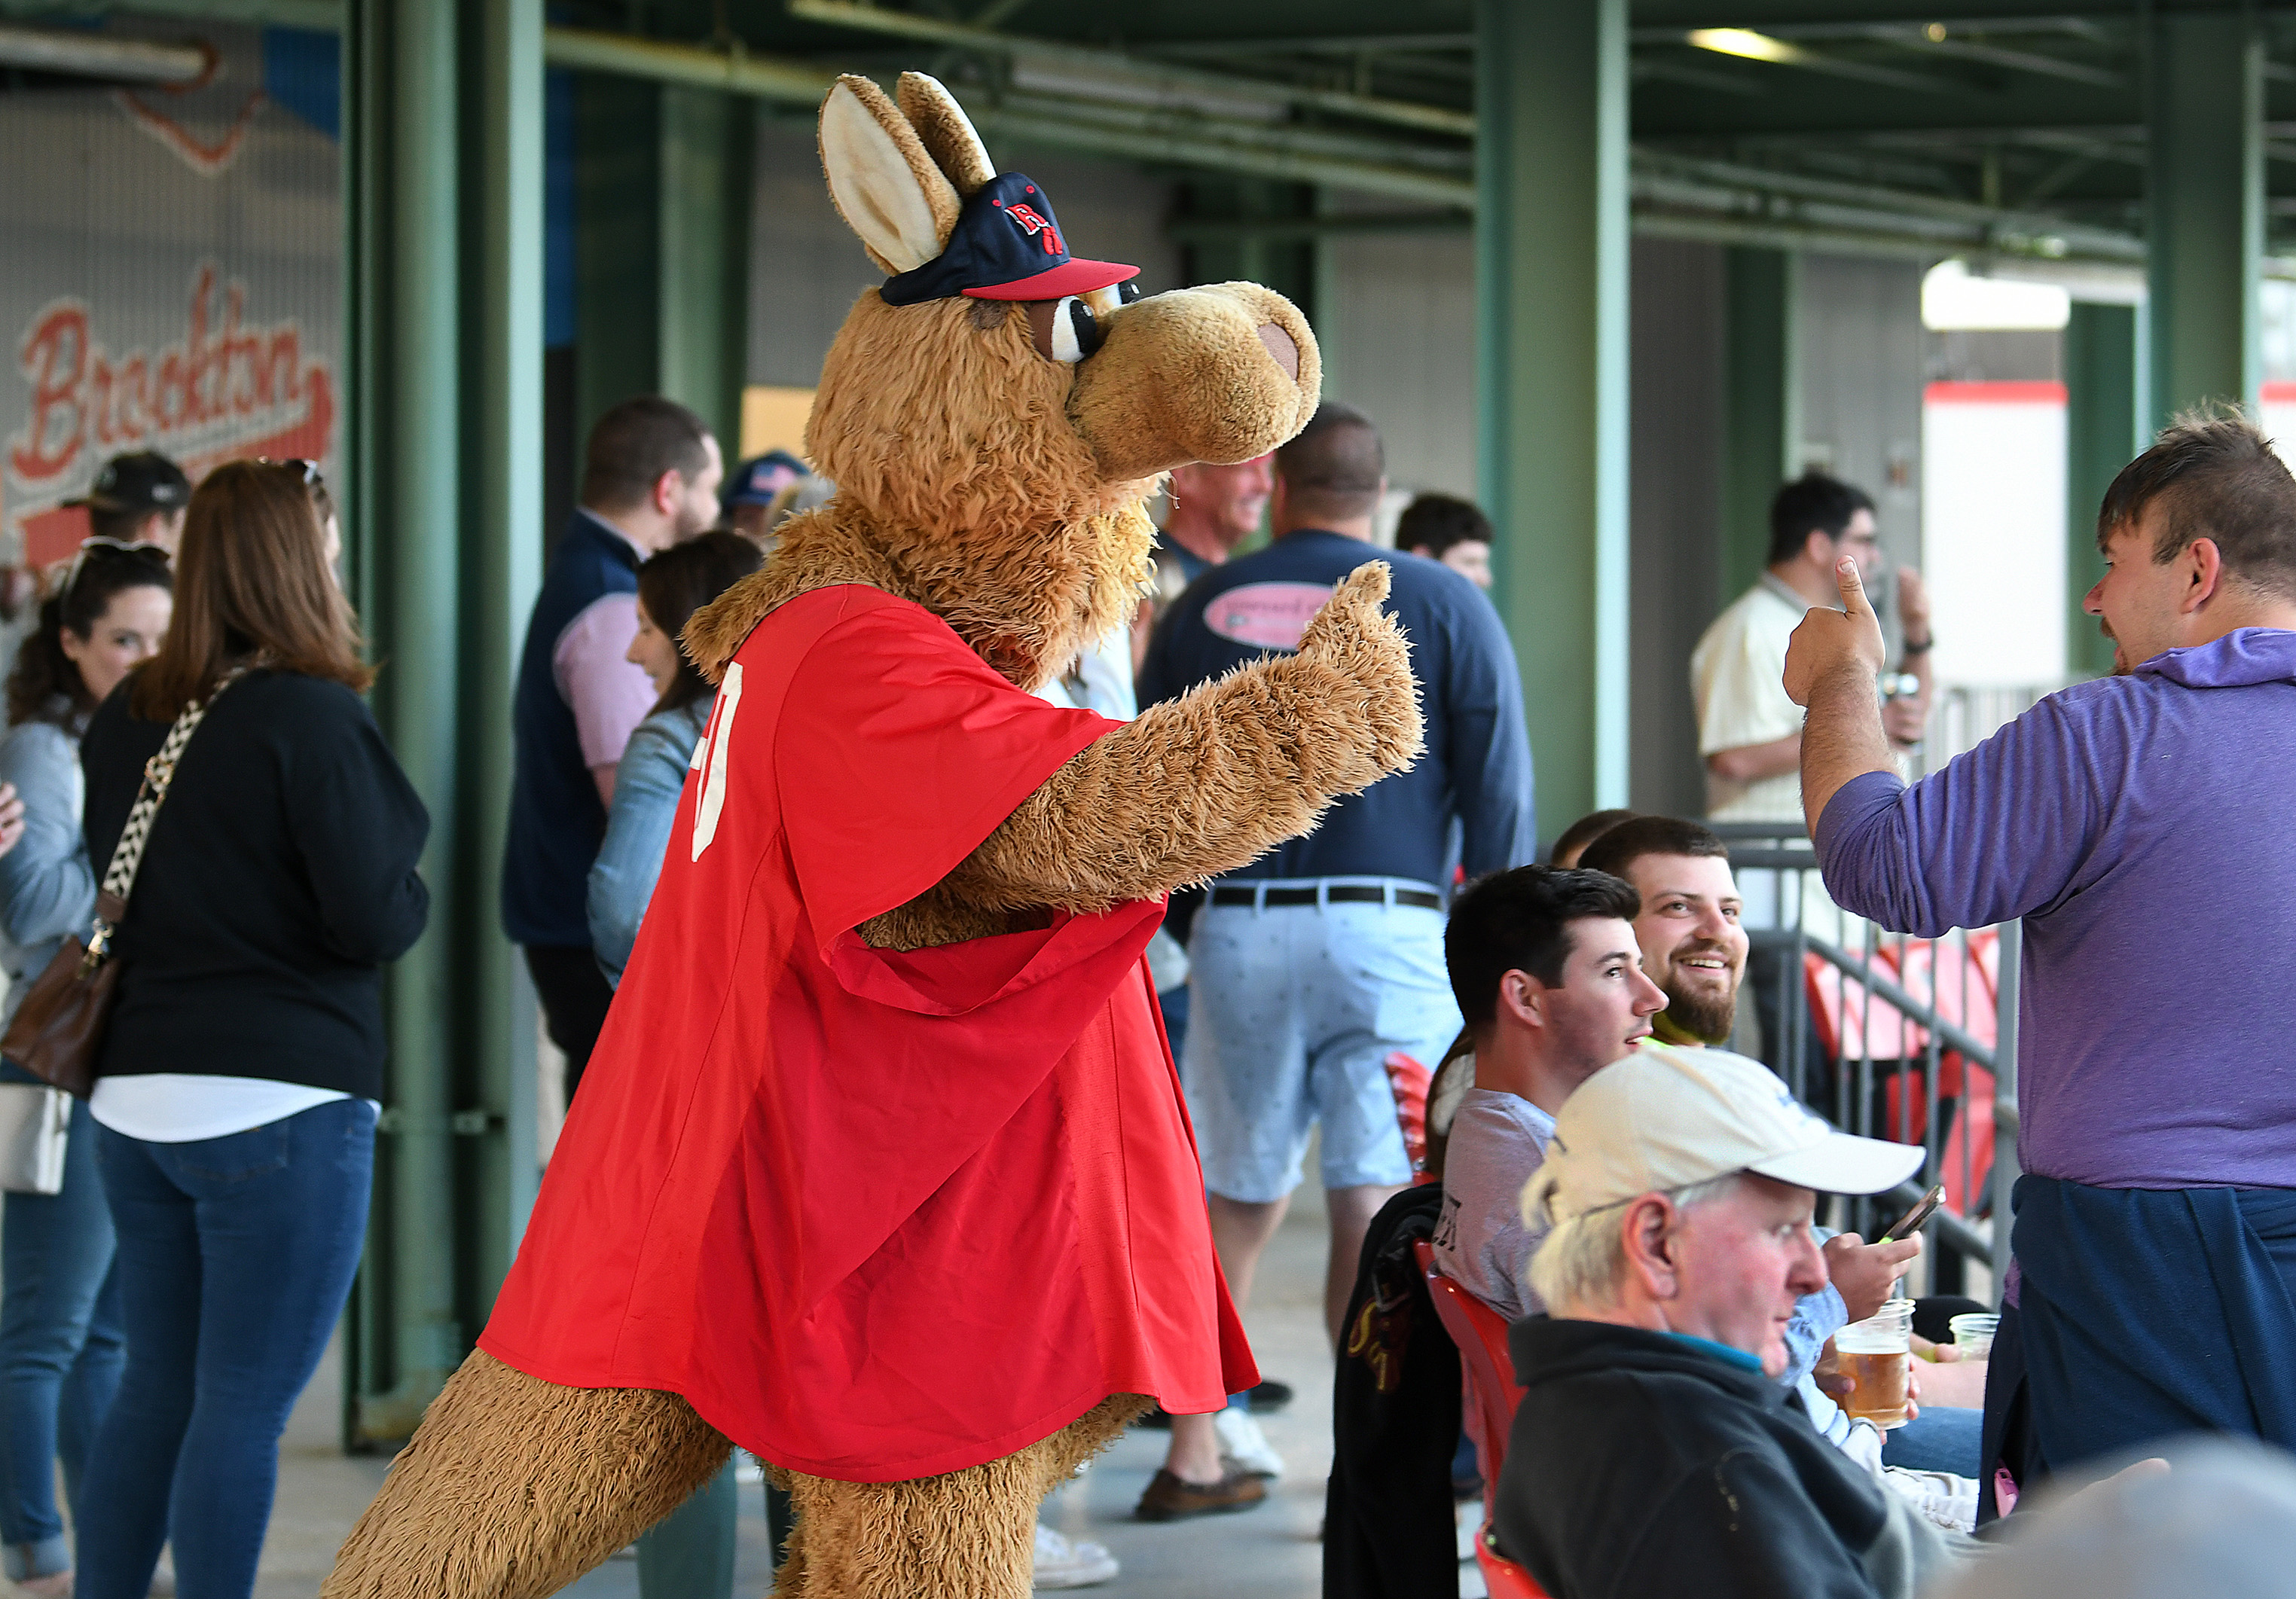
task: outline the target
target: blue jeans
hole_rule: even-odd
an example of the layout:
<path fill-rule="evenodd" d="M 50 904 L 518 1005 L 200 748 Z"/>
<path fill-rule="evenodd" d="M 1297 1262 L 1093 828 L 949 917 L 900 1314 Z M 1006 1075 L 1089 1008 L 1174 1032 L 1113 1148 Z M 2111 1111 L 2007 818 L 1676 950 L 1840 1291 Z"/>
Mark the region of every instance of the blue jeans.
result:
<path fill-rule="evenodd" d="M 364 1238 L 371 1189 L 375 1111 L 366 1101 L 335 1101 L 246 1132 L 179 1144 L 144 1142 L 98 1127 L 98 1157 L 117 1231 L 119 1275 L 128 1344 L 127 1369 L 85 1473 L 76 1592 L 80 1599 L 144 1599 L 162 1545 L 171 1541 L 180 1599 L 250 1599 L 273 1500 L 279 1441 L 291 1407 L 319 1362 L 353 1281 Z"/>
<path fill-rule="evenodd" d="M 0 1226 L 0 1539 L 6 1543 L 8 1576 L 19 1579 L 62 1571 L 73 1563 L 54 1494 L 56 1459 L 62 1457 L 69 1496 L 77 1503 L 87 1453 L 118 1386 L 124 1357 L 118 1287 L 113 1276 L 114 1229 L 96 1164 L 95 1129 L 85 1102 L 73 1103 L 62 1190 L 53 1195 L 11 1193 L 4 1197 L 4 1226 Z"/>

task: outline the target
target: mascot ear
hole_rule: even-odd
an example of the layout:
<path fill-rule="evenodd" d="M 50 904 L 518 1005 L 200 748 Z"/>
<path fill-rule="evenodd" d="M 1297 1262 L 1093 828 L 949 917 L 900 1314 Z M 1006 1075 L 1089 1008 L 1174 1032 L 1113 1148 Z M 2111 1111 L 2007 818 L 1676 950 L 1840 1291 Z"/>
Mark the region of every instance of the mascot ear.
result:
<path fill-rule="evenodd" d="M 983 144 L 960 104 L 935 78 L 909 70 L 902 74 L 898 84 L 898 105 L 941 172 L 948 178 L 961 199 L 969 199 L 996 176 L 996 169 Z"/>
<path fill-rule="evenodd" d="M 820 152 L 833 201 L 874 263 L 889 275 L 912 270 L 940 254 L 958 217 L 961 201 L 906 119 L 871 80 L 856 75 L 842 75 L 824 102 L 819 125 Z"/>

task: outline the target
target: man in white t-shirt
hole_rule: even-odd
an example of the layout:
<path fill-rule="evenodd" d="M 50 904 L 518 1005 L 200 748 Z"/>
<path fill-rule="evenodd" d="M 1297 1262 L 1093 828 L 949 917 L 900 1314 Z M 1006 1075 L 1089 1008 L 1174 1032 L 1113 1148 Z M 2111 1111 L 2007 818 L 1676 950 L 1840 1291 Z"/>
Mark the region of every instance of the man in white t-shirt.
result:
<path fill-rule="evenodd" d="M 1869 588 L 1882 576 L 1882 555 L 1871 499 L 1860 490 L 1814 471 L 1781 489 L 1772 504 L 1768 565 L 1762 578 L 1708 627 L 1691 656 L 1691 685 L 1698 715 L 1700 750 L 1706 769 L 1710 820 L 1801 822 L 1799 765 L 1803 712 L 1785 694 L 1781 679 L 1789 636 L 1810 607 L 1840 605 L 1836 564 L 1845 554 L 1855 560 Z M 1929 603 L 1920 576 L 1909 567 L 1898 570 L 1898 606 L 1905 636 L 1900 670 L 1885 680 L 1885 688 L 1898 688 L 1884 706 L 1884 727 L 1898 748 L 1907 749 L 1920 738 L 1931 696 Z"/>

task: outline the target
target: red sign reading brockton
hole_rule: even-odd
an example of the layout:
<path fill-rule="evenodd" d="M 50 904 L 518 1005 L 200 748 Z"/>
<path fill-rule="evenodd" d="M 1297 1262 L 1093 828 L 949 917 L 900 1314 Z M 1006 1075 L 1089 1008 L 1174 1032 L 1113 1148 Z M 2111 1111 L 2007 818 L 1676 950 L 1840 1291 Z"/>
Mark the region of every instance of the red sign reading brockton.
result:
<path fill-rule="evenodd" d="M 321 459 L 330 452 L 335 409 L 329 364 L 303 351 L 299 324 L 293 317 L 266 324 L 246 320 L 244 285 L 234 280 L 218 287 L 216 267 L 207 263 L 193 276 L 184 336 L 154 351 L 142 347 L 114 354 L 100 341 L 94 311 L 85 299 L 59 297 L 35 314 L 18 343 L 18 365 L 30 393 L 25 426 L 6 443 L 9 486 L 24 498 L 8 515 L 24 529 L 26 563 L 36 566 L 67 554 L 84 529 L 81 513 L 57 508 L 112 454 L 157 448 L 175 458 L 195 480 L 221 461 L 251 455 Z"/>

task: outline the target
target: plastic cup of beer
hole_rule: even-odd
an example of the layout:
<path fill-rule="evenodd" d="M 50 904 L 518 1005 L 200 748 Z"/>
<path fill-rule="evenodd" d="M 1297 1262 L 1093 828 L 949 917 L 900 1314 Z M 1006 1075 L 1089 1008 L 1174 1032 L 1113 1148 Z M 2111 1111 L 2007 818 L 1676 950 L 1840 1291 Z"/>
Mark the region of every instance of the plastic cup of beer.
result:
<path fill-rule="evenodd" d="M 1997 1313 L 1969 1313 L 1951 1316 L 1948 1323 L 1954 1345 L 1961 1350 L 1963 1358 L 1968 1360 L 1988 1360 L 2000 1318 Z"/>
<path fill-rule="evenodd" d="M 1849 1416 L 1883 1429 L 1903 1426 L 1907 1423 L 1911 1324 L 1914 1304 L 1909 1299 L 1888 1300 L 1874 1316 L 1845 1326 L 1835 1335 L 1834 1345 L 1841 1374 L 1855 1384 L 1843 1406 Z"/>

